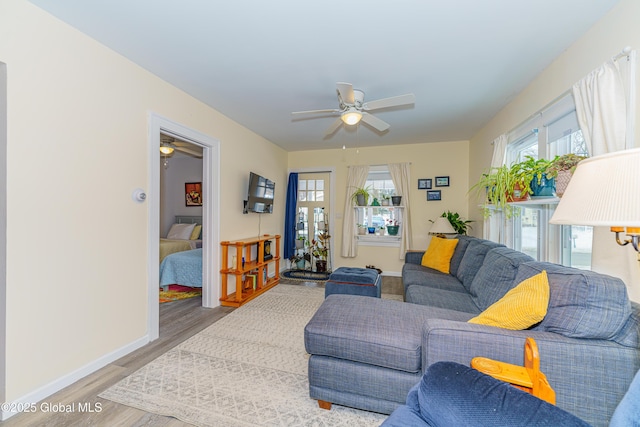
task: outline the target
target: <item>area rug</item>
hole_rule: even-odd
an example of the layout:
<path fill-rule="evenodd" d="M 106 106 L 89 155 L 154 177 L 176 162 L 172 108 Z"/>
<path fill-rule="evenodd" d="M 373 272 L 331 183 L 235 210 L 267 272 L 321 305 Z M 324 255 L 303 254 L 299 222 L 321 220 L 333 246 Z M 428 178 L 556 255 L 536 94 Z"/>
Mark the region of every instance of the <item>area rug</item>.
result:
<path fill-rule="evenodd" d="M 315 281 L 320 282 L 327 281 L 329 277 L 330 273 L 328 272 L 315 272 L 303 270 L 288 270 L 281 273 L 281 275 L 285 278 L 296 281 Z"/>
<path fill-rule="evenodd" d="M 272 289 L 229 314 L 209 327 L 156 359 L 99 395 L 100 397 L 149 412 L 173 417 L 197 426 L 247 427 L 252 426 L 379 426 L 387 416 L 335 405 L 330 411 L 319 408 L 317 402 L 309 397 L 307 370 L 308 355 L 304 348 L 304 328 L 324 299 L 324 289 L 297 285 L 279 284 Z"/>
<path fill-rule="evenodd" d="M 202 295 L 202 288 L 195 288 L 179 285 L 169 285 L 167 291 L 163 291 L 161 287 L 159 294 L 159 302 L 163 303 L 185 299 L 191 298 L 198 297 Z"/>

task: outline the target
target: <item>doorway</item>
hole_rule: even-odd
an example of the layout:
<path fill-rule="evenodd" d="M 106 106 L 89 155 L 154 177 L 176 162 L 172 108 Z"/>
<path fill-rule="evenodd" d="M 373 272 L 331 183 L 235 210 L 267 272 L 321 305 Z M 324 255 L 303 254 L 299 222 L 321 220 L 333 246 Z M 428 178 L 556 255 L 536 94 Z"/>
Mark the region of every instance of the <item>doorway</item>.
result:
<path fill-rule="evenodd" d="M 219 172 L 220 164 L 220 148 L 218 140 L 153 113 L 151 113 L 149 123 L 149 168 L 150 172 L 148 198 L 149 205 L 148 232 L 148 333 L 150 342 L 159 337 L 159 268 L 158 263 L 159 253 L 160 211 L 160 157 L 161 133 L 202 148 L 202 239 L 203 259 L 202 306 L 211 308 L 219 305 L 220 291 L 214 280 L 219 269 L 219 256 L 220 180 Z"/>

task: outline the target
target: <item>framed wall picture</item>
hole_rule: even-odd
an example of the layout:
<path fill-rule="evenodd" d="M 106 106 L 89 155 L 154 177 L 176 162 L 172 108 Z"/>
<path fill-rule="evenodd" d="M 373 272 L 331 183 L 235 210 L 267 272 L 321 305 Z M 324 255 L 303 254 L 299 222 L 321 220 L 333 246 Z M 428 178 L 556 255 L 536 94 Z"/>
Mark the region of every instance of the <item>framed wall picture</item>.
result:
<path fill-rule="evenodd" d="M 438 187 L 447 187 L 450 185 L 449 176 L 441 176 L 439 177 L 435 177 L 435 186 Z"/>
<path fill-rule="evenodd" d="M 202 182 L 192 182 L 190 183 L 185 183 L 185 200 L 186 206 L 202 206 Z"/>
<path fill-rule="evenodd" d="M 432 179 L 418 179 L 418 189 L 431 189 L 432 187 Z"/>
<path fill-rule="evenodd" d="M 441 200 L 441 190 L 428 190 L 426 193 L 426 197 L 427 201 L 437 201 Z"/>

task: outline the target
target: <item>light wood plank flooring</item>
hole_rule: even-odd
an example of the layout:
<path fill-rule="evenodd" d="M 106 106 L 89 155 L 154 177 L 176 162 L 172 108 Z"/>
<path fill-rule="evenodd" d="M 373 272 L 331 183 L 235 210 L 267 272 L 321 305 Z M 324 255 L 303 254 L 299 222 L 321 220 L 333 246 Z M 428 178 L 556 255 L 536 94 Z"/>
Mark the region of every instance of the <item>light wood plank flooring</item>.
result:
<path fill-rule="evenodd" d="M 160 337 L 155 341 L 114 362 L 45 399 L 37 404 L 38 410 L 34 413 L 18 414 L 5 421 L 0 423 L 2 427 L 44 426 L 48 427 L 71 426 L 126 426 L 181 427 L 190 425 L 173 418 L 150 413 L 97 397 L 100 393 L 149 362 L 212 324 L 235 309 L 228 307 L 218 307 L 213 309 L 201 308 L 201 298 L 193 298 L 160 305 Z M 43 402 L 47 404 L 72 405 L 83 404 L 90 408 L 102 407 L 100 412 L 65 412 L 51 413 L 40 411 L 40 406 Z M 402 283 L 400 278 L 390 277 L 383 277 L 383 292 L 397 294 L 402 294 Z M 281 283 L 309 286 L 324 286 L 315 282 L 302 282 L 282 280 Z"/>

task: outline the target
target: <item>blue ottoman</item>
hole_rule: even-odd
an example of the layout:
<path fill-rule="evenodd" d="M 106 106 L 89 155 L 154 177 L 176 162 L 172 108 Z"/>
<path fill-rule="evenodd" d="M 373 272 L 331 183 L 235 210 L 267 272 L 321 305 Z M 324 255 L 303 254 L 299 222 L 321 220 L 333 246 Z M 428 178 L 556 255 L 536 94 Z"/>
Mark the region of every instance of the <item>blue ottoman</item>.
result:
<path fill-rule="evenodd" d="M 363 268 L 344 267 L 340 267 L 331 274 L 325 285 L 325 297 L 332 294 L 344 294 L 368 296 L 381 298 L 381 277 L 376 270 Z"/>

